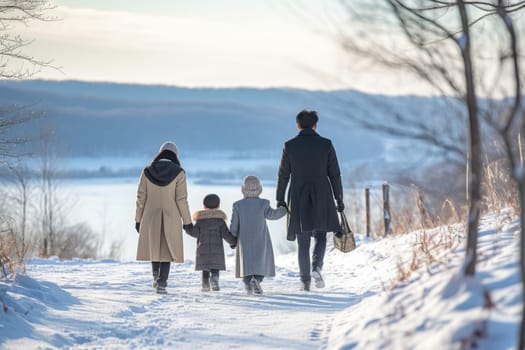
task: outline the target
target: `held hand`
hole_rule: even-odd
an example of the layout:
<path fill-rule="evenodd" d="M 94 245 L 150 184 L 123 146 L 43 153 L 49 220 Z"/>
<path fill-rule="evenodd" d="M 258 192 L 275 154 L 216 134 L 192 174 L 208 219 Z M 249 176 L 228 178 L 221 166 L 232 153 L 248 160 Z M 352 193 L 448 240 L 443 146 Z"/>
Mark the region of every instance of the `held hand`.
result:
<path fill-rule="evenodd" d="M 282 207 L 284 207 L 288 213 L 289 211 L 289 210 L 286 202 L 284 201 L 278 201 L 277 204 L 277 208 Z"/>
<path fill-rule="evenodd" d="M 193 223 L 188 223 L 190 224 L 183 225 L 183 227 L 184 231 L 188 232 L 189 231 L 191 232 L 192 231 L 194 226 Z"/>
<path fill-rule="evenodd" d="M 140 234 L 140 222 L 136 222 L 135 224 L 135 228 L 138 234 L 139 232 Z"/>
<path fill-rule="evenodd" d="M 341 238 L 343 235 L 343 233 L 341 232 L 335 232 L 334 234 L 337 238 Z"/>
<path fill-rule="evenodd" d="M 337 211 L 341 213 L 342 212 L 344 212 L 345 206 L 342 200 L 338 201 L 337 202 Z"/>

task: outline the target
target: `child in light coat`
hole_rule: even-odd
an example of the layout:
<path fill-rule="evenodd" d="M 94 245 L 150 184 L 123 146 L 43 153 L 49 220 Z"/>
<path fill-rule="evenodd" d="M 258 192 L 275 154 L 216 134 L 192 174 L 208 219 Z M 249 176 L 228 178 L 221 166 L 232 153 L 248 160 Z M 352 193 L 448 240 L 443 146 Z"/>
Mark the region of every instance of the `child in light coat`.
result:
<path fill-rule="evenodd" d="M 224 250 L 222 241 L 224 240 L 228 242 L 233 249 L 238 241 L 229 231 L 225 221 L 227 217 L 225 213 L 219 209 L 220 205 L 220 198 L 214 194 L 210 194 L 204 197 L 203 205 L 205 209 L 194 213 L 193 218 L 196 223 L 193 227 L 187 227 L 186 233 L 197 239 L 196 256 L 196 270 L 202 271 L 202 291 L 210 291 L 210 283 L 212 291 L 219 291 L 219 270 L 225 270 L 225 261 Z"/>
<path fill-rule="evenodd" d="M 230 228 L 232 235 L 237 238 L 236 265 L 236 278 L 242 278 L 247 292 L 259 294 L 263 292 L 261 285 L 264 276 L 275 276 L 275 267 L 272 243 L 267 225 L 266 220 L 276 220 L 286 215 L 286 208 L 282 207 L 275 209 L 271 208 L 269 200 L 258 198 L 262 191 L 262 187 L 259 179 L 255 176 L 247 176 L 244 180 L 241 190 L 245 198 L 234 203 Z"/>

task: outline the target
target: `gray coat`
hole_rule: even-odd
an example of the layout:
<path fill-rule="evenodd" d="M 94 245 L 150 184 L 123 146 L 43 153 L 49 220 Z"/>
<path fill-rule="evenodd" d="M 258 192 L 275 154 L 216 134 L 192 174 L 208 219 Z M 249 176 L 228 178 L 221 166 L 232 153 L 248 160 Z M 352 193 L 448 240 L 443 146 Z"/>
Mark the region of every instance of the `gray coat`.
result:
<path fill-rule="evenodd" d="M 273 250 L 270 236 L 266 221 L 266 219 L 272 220 L 276 220 L 286 215 L 286 209 L 282 207 L 276 209 L 272 209 L 268 200 L 255 197 L 243 199 L 234 203 L 230 229 L 233 236 L 237 237 L 236 274 L 238 278 L 252 275 L 271 276 L 275 276 L 275 267 Z"/>
<path fill-rule="evenodd" d="M 226 218 L 226 214 L 221 210 L 215 209 L 197 211 L 192 217 L 196 222 L 192 230 L 185 231 L 191 236 L 197 238 L 196 257 L 196 270 L 208 270 L 212 269 L 225 270 L 225 261 L 223 243 L 223 239 L 231 245 L 235 245 L 237 240 L 230 233 L 225 222 Z"/>

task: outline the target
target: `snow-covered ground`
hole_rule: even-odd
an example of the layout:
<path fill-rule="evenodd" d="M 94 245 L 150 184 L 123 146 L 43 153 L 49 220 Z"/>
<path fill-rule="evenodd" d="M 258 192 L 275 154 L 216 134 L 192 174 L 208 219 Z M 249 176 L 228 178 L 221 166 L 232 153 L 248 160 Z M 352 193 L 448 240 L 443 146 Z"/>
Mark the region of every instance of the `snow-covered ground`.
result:
<path fill-rule="evenodd" d="M 294 252 L 279 254 L 276 259 L 277 277 L 263 281 L 264 294 L 260 296 L 245 295 L 239 280 L 234 278 L 234 258 L 232 250 L 227 253 L 227 271 L 221 273 L 221 291 L 202 293 L 200 289 L 200 274 L 194 270 L 193 256 L 188 256 L 185 263 L 172 266 L 167 295 L 157 295 L 151 287 L 150 267 L 148 263 L 80 260 L 66 261 L 34 259 L 27 264 L 27 275 L 19 274 L 13 279 L 0 281 L 0 294 L 8 308 L 0 314 L 0 349 L 11 349 L 250 349 L 467 349 L 469 340 L 477 342 L 477 349 L 515 349 L 522 298 L 518 266 L 518 221 L 504 214 L 483 217 L 481 224 L 478 270 L 475 279 L 458 278 L 464 258 L 464 241 L 461 227 L 444 228 L 438 231 L 413 233 L 372 241 L 358 235 L 358 248 L 347 255 L 334 250 L 329 242 L 324 271 L 326 287 L 308 292 L 299 291 L 296 256 Z M 450 247 L 444 250 L 434 249 L 427 254 L 422 253 L 413 258 L 413 252 L 435 245 Z"/>

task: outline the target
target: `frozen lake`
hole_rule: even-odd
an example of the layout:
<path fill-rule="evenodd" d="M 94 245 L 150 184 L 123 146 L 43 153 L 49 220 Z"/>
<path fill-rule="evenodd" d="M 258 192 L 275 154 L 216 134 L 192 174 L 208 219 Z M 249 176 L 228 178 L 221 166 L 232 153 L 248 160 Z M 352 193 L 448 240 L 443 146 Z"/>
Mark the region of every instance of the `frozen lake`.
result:
<path fill-rule="evenodd" d="M 120 259 L 124 261 L 134 260 L 138 238 L 134 225 L 136 192 L 139 178 L 108 178 L 106 179 L 78 180 L 65 181 L 61 186 L 67 195 L 72 195 L 74 204 L 71 208 L 67 219 L 72 223 L 85 221 L 96 232 L 102 236 L 104 243 L 104 248 L 107 252 L 112 241 L 122 241 Z M 215 185 L 204 185 L 188 183 L 188 199 L 191 213 L 203 208 L 202 201 L 206 194 L 215 193 L 221 197 L 221 208 L 228 216 L 228 225 L 231 215 L 233 202 L 243 198 L 240 188 L 241 183 L 237 186 Z M 268 221 L 274 248 L 276 254 L 286 252 L 295 249 L 295 242 L 286 242 L 285 233 L 286 218 L 275 221 Z M 184 245 L 185 259 L 195 260 L 195 239 L 184 234 Z M 263 184 L 263 192 L 260 197 L 269 199 L 272 205 L 275 206 L 275 187 Z M 225 244 L 226 251 L 232 250 Z"/>

